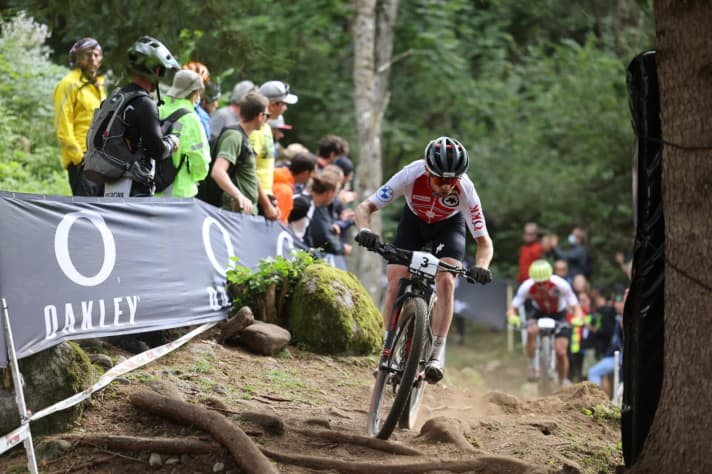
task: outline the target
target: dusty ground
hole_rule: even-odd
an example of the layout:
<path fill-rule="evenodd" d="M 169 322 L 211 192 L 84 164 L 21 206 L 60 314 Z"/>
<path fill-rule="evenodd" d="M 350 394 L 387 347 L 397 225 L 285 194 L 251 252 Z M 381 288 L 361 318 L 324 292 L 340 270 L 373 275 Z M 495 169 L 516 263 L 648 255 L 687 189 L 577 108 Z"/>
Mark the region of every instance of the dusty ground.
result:
<path fill-rule="evenodd" d="M 396 472 L 394 465 L 410 465 L 403 472 L 450 472 L 442 469 L 419 471 L 417 466 L 427 462 L 447 462 L 479 460 L 478 467 L 460 472 L 565 472 L 613 472 L 621 462 L 617 414 L 596 387 L 581 383 L 546 398 L 532 398 L 535 388 L 523 382 L 525 362 L 520 352 L 506 353 L 503 336 L 493 333 L 468 334 L 465 345 L 449 344 L 447 377 L 437 386 L 428 386 L 416 431 L 396 431 L 390 439 L 420 451 L 421 457 L 392 454 L 356 444 L 304 434 L 326 429 L 351 435 L 366 436 L 366 414 L 376 358 L 322 357 L 291 346 L 278 357 L 255 356 L 238 347 L 218 345 L 216 328 L 160 360 L 134 372 L 95 395 L 72 434 L 85 436 L 97 433 L 151 437 L 189 438 L 213 441 L 206 433 L 169 421 L 135 407 L 126 398 L 135 391 L 152 390 L 205 407 L 223 408 L 219 411 L 243 429 L 258 446 L 292 457 L 309 456 L 332 460 L 333 468 L 320 471 L 282 460 L 273 462 L 278 470 L 285 473 L 341 472 Z M 160 454 L 160 465 L 149 465 L 150 452 L 112 449 L 74 445 L 40 467 L 42 473 L 237 473 L 241 470 L 226 449 L 203 455 Z M 429 419 L 445 417 L 452 426 L 459 423 L 469 446 L 465 448 L 419 436 L 420 426 Z M 21 446 L 0 457 L 0 472 L 26 472 L 26 461 Z M 247 412 L 270 413 L 284 422 L 284 434 L 272 434 L 265 426 L 243 419 Z"/>

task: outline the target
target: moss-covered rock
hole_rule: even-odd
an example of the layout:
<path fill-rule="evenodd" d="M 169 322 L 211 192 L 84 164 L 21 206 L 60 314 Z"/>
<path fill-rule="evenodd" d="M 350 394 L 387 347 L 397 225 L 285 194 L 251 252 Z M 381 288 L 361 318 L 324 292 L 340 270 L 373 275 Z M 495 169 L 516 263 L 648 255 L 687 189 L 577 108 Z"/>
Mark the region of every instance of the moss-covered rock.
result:
<path fill-rule="evenodd" d="M 26 405 L 29 410 L 36 412 L 86 389 L 93 383 L 94 372 L 90 361 L 85 352 L 74 342 L 60 344 L 19 361 L 20 370 L 25 381 L 24 392 Z M 83 411 L 83 404 L 79 404 L 30 423 L 33 435 L 49 434 L 68 430 Z M 21 424 L 16 403 L 14 387 L 0 388 L 0 433 L 7 433 Z"/>
<path fill-rule="evenodd" d="M 383 329 L 382 316 L 361 284 L 353 274 L 324 264 L 314 264 L 307 268 L 290 299 L 289 318 L 289 328 L 292 333 L 293 342 L 300 344 L 309 350 L 317 353 L 363 355 L 377 352 L 381 348 Z"/>

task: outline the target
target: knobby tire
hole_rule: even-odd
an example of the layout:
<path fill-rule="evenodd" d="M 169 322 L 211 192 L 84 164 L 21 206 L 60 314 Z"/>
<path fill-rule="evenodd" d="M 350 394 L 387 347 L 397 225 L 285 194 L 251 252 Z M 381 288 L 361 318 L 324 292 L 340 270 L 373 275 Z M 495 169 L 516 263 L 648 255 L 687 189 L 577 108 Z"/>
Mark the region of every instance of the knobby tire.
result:
<path fill-rule="evenodd" d="M 540 351 L 539 355 L 540 359 L 539 396 L 544 396 L 549 394 L 551 389 L 550 367 L 551 363 L 551 344 L 552 336 L 547 335 L 545 336 L 540 336 Z"/>
<path fill-rule="evenodd" d="M 425 388 L 427 384 L 424 378 L 424 369 L 431 351 L 433 338 L 431 329 L 432 317 L 436 301 L 434 293 L 428 306 L 427 315 L 425 323 L 425 336 L 423 339 L 420 361 L 417 374 L 410 393 L 407 404 L 401 416 L 398 426 L 403 429 L 414 429 L 415 427 L 420 407 L 422 403 Z"/>
<path fill-rule="evenodd" d="M 400 376 L 400 380 L 396 387 L 389 381 L 389 376 L 394 370 L 385 370 L 379 367 L 371 398 L 368 419 L 368 431 L 370 436 L 375 436 L 380 439 L 388 439 L 395 428 L 408 402 L 413 384 L 417 376 L 421 358 L 421 352 L 425 336 L 426 304 L 422 298 L 412 298 L 404 303 L 399 318 L 399 325 L 396 329 L 396 333 L 393 339 L 391 354 L 386 364 L 387 368 L 395 368 L 395 372 Z M 391 395 L 387 392 L 395 390 Z"/>

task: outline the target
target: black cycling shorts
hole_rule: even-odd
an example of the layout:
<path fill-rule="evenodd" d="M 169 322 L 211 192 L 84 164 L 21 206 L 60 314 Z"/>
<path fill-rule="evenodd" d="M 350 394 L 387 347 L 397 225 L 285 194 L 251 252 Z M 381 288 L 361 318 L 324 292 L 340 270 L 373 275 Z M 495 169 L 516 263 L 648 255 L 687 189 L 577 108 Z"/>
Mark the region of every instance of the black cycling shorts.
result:
<path fill-rule="evenodd" d="M 533 308 L 531 315 L 527 317 L 527 320 L 536 320 L 543 317 L 550 317 L 554 319 L 558 322 L 566 323 L 567 321 L 566 317 L 567 313 L 566 310 L 553 314 L 547 314 L 536 308 Z M 558 326 L 555 333 L 555 338 L 570 338 L 572 331 L 570 325 L 564 326 Z"/>
<path fill-rule="evenodd" d="M 442 221 L 428 224 L 416 216 L 406 204 L 398 226 L 393 244 L 397 247 L 409 250 L 422 250 L 429 242 L 431 246 L 430 252 L 438 258 L 449 257 L 462 262 L 465 256 L 466 230 L 465 222 L 462 214 L 458 213 L 451 217 Z"/>

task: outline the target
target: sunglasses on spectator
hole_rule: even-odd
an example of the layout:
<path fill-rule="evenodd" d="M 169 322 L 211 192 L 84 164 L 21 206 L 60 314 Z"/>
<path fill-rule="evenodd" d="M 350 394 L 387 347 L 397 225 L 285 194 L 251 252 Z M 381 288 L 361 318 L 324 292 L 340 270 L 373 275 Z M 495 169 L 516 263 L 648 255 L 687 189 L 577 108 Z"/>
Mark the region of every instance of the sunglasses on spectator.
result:
<path fill-rule="evenodd" d="M 459 181 L 459 177 L 440 177 L 432 175 L 431 174 L 432 183 L 437 186 L 450 186 L 454 185 Z"/>

